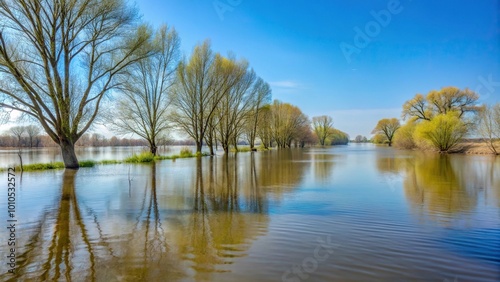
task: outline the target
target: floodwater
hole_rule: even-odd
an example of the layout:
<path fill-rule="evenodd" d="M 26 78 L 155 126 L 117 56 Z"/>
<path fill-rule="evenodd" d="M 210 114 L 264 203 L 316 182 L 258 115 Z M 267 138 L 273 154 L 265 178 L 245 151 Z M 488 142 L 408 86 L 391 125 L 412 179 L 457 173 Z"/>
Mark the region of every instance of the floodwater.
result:
<path fill-rule="evenodd" d="M 0 149 L 0 167 L 5 168 L 12 166 L 19 165 L 21 159 L 23 164 L 46 163 L 63 162 L 59 147 L 47 147 L 45 148 L 22 148 L 19 158 L 19 150 L 13 149 Z M 75 149 L 77 156 L 80 161 L 87 160 L 99 161 L 108 160 L 122 160 L 135 154 L 147 150 L 146 147 L 137 146 L 133 147 L 76 147 Z M 159 149 L 159 153 L 163 155 L 173 155 L 179 153 L 183 146 L 175 146 L 167 147 L 161 146 Z M 191 149 L 195 152 L 194 147 L 185 147 Z"/>
<path fill-rule="evenodd" d="M 146 165 L 102 165 L 77 171 L 63 170 L 24 173 L 16 176 L 16 253 L 15 275 L 9 274 L 7 237 L 12 236 L 7 228 L 0 228 L 2 258 L 0 280 L 7 281 L 319 281 L 500 281 L 500 158 L 488 156 L 439 155 L 393 150 L 389 148 L 354 144 L 331 148 L 277 150 L 193 159 L 168 160 Z M 4 173 L 3 195 L 0 200 L 2 226 L 7 224 L 7 172 Z"/>

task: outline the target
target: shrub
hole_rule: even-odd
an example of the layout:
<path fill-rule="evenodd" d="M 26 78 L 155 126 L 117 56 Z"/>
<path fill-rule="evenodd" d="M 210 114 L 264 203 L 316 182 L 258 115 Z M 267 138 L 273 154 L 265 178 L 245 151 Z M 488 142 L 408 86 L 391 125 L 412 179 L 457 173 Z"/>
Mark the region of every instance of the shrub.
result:
<path fill-rule="evenodd" d="M 461 139 L 466 136 L 467 132 L 468 132 L 466 124 L 459 118 L 457 113 L 454 112 L 450 112 L 446 114 L 440 114 L 436 116 L 430 121 L 423 121 L 416 126 L 414 137 L 417 141 L 420 147 L 428 145 L 441 152 L 446 152 L 454 148 Z"/>
<path fill-rule="evenodd" d="M 372 142 L 375 144 L 384 144 L 388 143 L 388 141 L 387 137 L 383 134 L 377 134 L 373 137 Z"/>
<path fill-rule="evenodd" d="M 139 154 L 135 154 L 125 160 L 126 163 L 148 163 L 154 161 L 155 157 L 151 152 L 143 152 Z"/>
<path fill-rule="evenodd" d="M 195 156 L 192 151 L 192 150 L 186 147 L 183 147 L 180 152 L 179 157 L 182 158 L 188 158 L 193 157 Z"/>
<path fill-rule="evenodd" d="M 332 145 L 347 145 L 349 141 L 349 137 L 348 134 L 337 129 L 332 129 L 331 134 L 331 135 L 329 138 L 329 143 Z"/>
<path fill-rule="evenodd" d="M 404 149 L 412 149 L 416 148 L 416 144 L 414 138 L 414 134 L 416 126 L 416 125 L 415 121 L 411 120 L 410 120 L 396 131 L 393 142 L 395 147 L 397 148 Z"/>

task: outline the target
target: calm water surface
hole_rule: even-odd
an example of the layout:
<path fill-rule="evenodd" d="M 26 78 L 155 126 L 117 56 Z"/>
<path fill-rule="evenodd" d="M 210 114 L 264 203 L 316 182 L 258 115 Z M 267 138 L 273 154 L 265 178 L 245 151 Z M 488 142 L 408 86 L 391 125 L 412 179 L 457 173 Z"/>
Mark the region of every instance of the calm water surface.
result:
<path fill-rule="evenodd" d="M 17 276 L 6 274 L 7 266 L 2 259 L 0 281 L 24 281 L 65 280 L 80 281 L 500 281 L 500 158 L 485 156 L 446 156 L 400 151 L 369 145 L 350 145 L 324 149 L 286 150 L 190 159 L 169 160 L 150 165 L 100 165 L 93 168 L 83 168 L 76 172 L 63 170 L 25 173 L 17 176 Z M 2 258 L 7 253 L 8 229 L 0 228 Z M 7 220 L 5 187 L 0 200 L 2 227 Z"/>

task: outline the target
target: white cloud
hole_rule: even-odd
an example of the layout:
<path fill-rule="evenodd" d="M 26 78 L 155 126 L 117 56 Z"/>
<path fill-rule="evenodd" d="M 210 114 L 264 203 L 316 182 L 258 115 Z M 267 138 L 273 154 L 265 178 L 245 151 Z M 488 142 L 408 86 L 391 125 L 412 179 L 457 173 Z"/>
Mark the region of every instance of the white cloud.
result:
<path fill-rule="evenodd" d="M 300 88 L 301 86 L 300 84 L 294 81 L 288 80 L 284 80 L 286 81 L 282 81 L 270 82 L 270 85 L 273 87 L 281 88 L 294 89 Z"/>

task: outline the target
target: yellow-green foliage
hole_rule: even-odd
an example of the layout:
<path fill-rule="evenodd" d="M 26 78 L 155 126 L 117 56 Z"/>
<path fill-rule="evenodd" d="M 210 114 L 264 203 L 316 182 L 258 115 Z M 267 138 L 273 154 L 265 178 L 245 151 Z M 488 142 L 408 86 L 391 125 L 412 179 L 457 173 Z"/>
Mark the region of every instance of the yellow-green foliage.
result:
<path fill-rule="evenodd" d="M 238 147 L 237 151 L 234 147 L 231 151 L 232 152 L 249 152 L 251 151 L 250 147 L 246 147 L 247 146 L 243 147 Z"/>
<path fill-rule="evenodd" d="M 143 152 L 139 154 L 135 154 L 128 158 L 124 160 L 127 163 L 146 163 L 154 161 L 155 157 L 151 152 Z"/>
<path fill-rule="evenodd" d="M 430 145 L 429 146 L 442 152 L 446 152 L 454 148 L 457 144 L 467 133 L 467 126 L 458 116 L 457 112 L 450 112 L 446 114 L 440 114 L 436 116 L 430 121 L 423 121 L 418 124 L 415 129 L 414 138 L 417 142 L 418 147 Z"/>
<path fill-rule="evenodd" d="M 97 163 L 91 160 L 87 160 L 85 161 L 80 161 L 79 163 L 80 167 L 94 167 L 96 164 Z"/>
<path fill-rule="evenodd" d="M 181 158 L 188 158 L 193 157 L 195 156 L 192 151 L 191 149 L 185 147 L 181 149 L 179 156 Z"/>
<path fill-rule="evenodd" d="M 65 167 L 63 162 L 55 162 L 51 163 L 38 163 L 23 165 L 23 171 L 34 171 L 43 170 L 60 169 L 64 169 Z M 95 166 L 96 163 L 93 161 L 82 161 L 80 162 L 79 163 L 80 167 L 91 167 Z M 21 167 L 20 166 L 16 166 L 16 171 L 21 171 Z"/>
<path fill-rule="evenodd" d="M 119 164 L 123 162 L 116 160 L 104 160 L 99 163 L 105 165 L 110 164 Z"/>
<path fill-rule="evenodd" d="M 405 149 L 414 149 L 416 146 L 414 138 L 414 133 L 416 128 L 416 124 L 414 120 L 409 120 L 406 124 L 400 127 L 396 132 L 394 136 L 394 146 L 398 148 Z"/>
<path fill-rule="evenodd" d="M 383 134 L 377 134 L 373 137 L 372 141 L 373 143 L 378 144 L 383 144 L 388 143 L 388 141 L 387 137 Z"/>
<path fill-rule="evenodd" d="M 331 144 L 332 145 L 347 145 L 349 141 L 349 137 L 348 134 L 337 129 L 332 129 L 327 143 Z"/>

